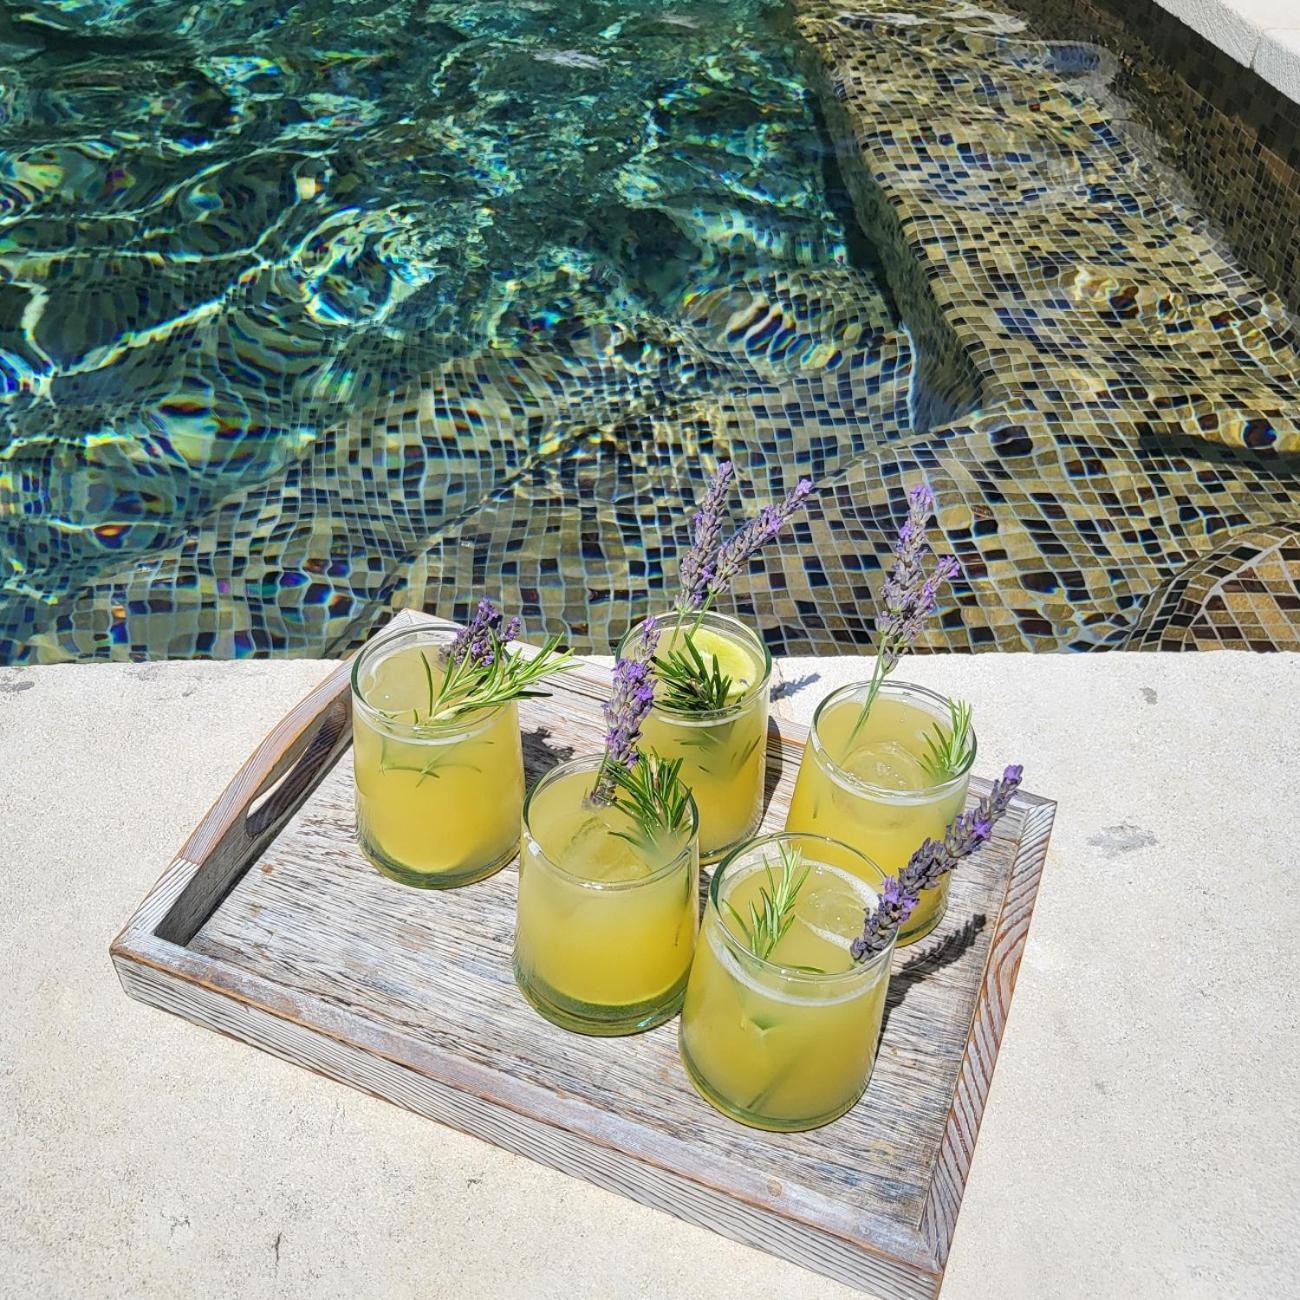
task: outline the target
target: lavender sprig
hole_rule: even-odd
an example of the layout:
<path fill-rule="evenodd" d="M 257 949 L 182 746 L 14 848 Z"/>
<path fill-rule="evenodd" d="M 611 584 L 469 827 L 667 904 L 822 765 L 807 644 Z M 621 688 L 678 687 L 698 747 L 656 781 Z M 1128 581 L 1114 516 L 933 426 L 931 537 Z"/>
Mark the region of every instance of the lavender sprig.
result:
<path fill-rule="evenodd" d="M 764 507 L 755 518 L 743 526 L 718 549 L 713 571 L 707 585 L 706 608 L 720 595 L 725 593 L 749 559 L 777 535 L 812 491 L 812 481 L 803 478 L 779 505 Z"/>
<path fill-rule="evenodd" d="M 927 839 L 914 853 L 897 877 L 886 878 L 876 907 L 865 915 L 863 934 L 851 942 L 850 951 L 854 960 L 861 962 L 886 949 L 895 933 L 915 908 L 922 890 L 933 888 L 960 862 L 989 840 L 993 827 L 1006 811 L 1012 797 L 1022 782 L 1023 767 L 1011 764 L 974 809 L 959 815 L 949 824 L 942 842 Z"/>
<path fill-rule="evenodd" d="M 533 688 L 546 677 L 573 667 L 571 650 L 559 651 L 559 636 L 550 636 L 537 653 L 528 658 L 521 647 L 511 651 L 506 644 L 520 635 L 520 620 L 516 617 L 506 621 L 491 601 L 481 600 L 470 623 L 460 629 L 446 652 L 439 683 L 426 653 L 420 651 L 428 690 L 427 712 L 421 717 L 418 710 L 412 710 L 414 726 L 439 728 L 471 712 L 546 693 Z"/>
<path fill-rule="evenodd" d="M 723 461 L 719 466 L 692 521 L 692 544 L 680 564 L 681 589 L 677 604 L 678 611 L 696 610 L 703 606 L 715 571 L 714 566 L 720 544 L 726 501 L 732 487 L 733 469 L 731 462 Z"/>
<path fill-rule="evenodd" d="M 605 751 L 598 779 L 590 797 L 593 804 L 611 805 L 616 797 L 615 769 L 631 770 L 637 763 L 641 727 L 653 704 L 655 692 L 652 661 L 659 638 L 658 621 L 651 616 L 642 626 L 630 654 L 617 660 L 613 672 L 613 688 L 610 698 L 602 707 L 606 726 Z"/>
<path fill-rule="evenodd" d="M 863 961 L 870 955 L 884 951 L 895 933 L 907 920 L 917 904 L 918 899 L 905 893 L 898 877 L 890 877 L 885 880 L 875 910 L 866 912 L 863 934 L 850 944 L 850 954 L 855 961 Z"/>
<path fill-rule="evenodd" d="M 854 739 L 864 724 L 882 684 L 921 633 L 925 623 L 937 609 L 939 591 L 961 571 L 953 556 L 941 556 L 928 575 L 924 568 L 924 556 L 930 548 L 925 528 L 934 510 L 935 500 L 929 487 L 923 483 L 915 486 L 908 494 L 909 514 L 901 528 L 894 549 L 894 564 L 882 587 L 879 612 L 876 621 L 878 639 L 876 661 L 868 691 L 849 741 Z"/>
<path fill-rule="evenodd" d="M 680 712 L 701 713 L 724 709 L 732 695 L 733 680 L 720 672 L 715 656 L 710 664 L 694 645 L 693 636 L 716 599 L 725 593 L 751 557 L 776 536 L 812 491 L 812 482 L 804 478 L 778 505 L 765 507 L 723 543 L 721 537 L 723 511 L 733 478 L 731 462 L 722 463 L 710 484 L 693 520 L 693 541 L 681 564 L 681 589 L 676 604 L 675 646 L 656 665 L 668 707 Z M 695 620 L 682 636 L 687 616 L 693 614 Z"/>
<path fill-rule="evenodd" d="M 459 631 L 448 652 L 449 663 L 457 663 L 465 659 L 484 667 L 492 666 L 498 646 L 518 639 L 521 628 L 520 619 L 516 616 L 505 622 L 503 615 L 490 600 L 481 599 L 472 620 Z"/>

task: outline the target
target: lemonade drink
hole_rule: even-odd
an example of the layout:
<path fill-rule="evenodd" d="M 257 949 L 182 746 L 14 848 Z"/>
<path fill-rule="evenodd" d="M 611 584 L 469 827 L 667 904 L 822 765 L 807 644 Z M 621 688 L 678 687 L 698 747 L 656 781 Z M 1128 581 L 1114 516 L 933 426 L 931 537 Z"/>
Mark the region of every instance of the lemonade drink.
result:
<path fill-rule="evenodd" d="M 505 865 L 517 849 L 524 790 L 522 755 L 516 703 L 476 711 L 446 724 L 427 721 L 429 700 L 441 681 L 453 632 L 415 627 L 375 640 L 360 653 L 353 668 L 353 742 L 358 844 L 378 870 L 402 883 L 427 888 L 446 888 L 481 879 Z"/>
<path fill-rule="evenodd" d="M 715 872 L 681 1018 L 680 1050 L 687 1073 L 700 1094 L 730 1117 L 758 1128 L 799 1131 L 826 1123 L 850 1110 L 865 1089 L 873 1067 L 884 1011 L 892 948 L 859 964 L 852 960 L 849 943 L 862 932 L 866 908 L 873 906 L 884 874 L 852 849 L 812 836 L 766 836 L 736 850 Z M 782 840 L 799 847 L 808 876 L 796 895 L 792 923 L 765 958 L 755 954 L 743 921 L 767 884 Z"/>
<path fill-rule="evenodd" d="M 715 665 L 733 683 L 726 707 L 707 713 L 680 712 L 661 705 L 663 686 L 658 687 L 656 703 L 642 729 L 644 747 L 667 760 L 682 759 L 681 779 L 693 792 L 700 816 L 700 854 L 703 861 L 714 861 L 755 833 L 762 819 L 771 658 L 761 640 L 740 621 L 711 611 L 699 617 L 689 614 L 679 629 L 675 613 L 659 616 L 660 636 L 656 659 L 661 660 L 689 636 L 709 669 Z M 635 626 L 622 644 L 640 632 Z"/>
<path fill-rule="evenodd" d="M 635 822 L 616 806 L 594 806 L 587 801 L 600 772 L 601 757 L 592 756 L 561 765 L 542 779 L 528 797 L 522 837 L 515 954 L 516 983 L 534 1007 L 551 1021 L 582 1033 L 608 1035 L 638 1032 L 672 1017 L 680 1007 L 693 954 L 698 923 L 699 853 L 694 808 L 690 833 L 663 832 L 653 843 L 644 842 Z"/>
<path fill-rule="evenodd" d="M 872 704 L 865 723 L 856 730 L 867 683 L 847 686 L 827 697 L 818 708 L 800 769 L 785 829 L 816 833 L 849 843 L 890 874 L 897 874 L 927 837 L 941 841 L 949 824 L 964 808 L 975 744 L 960 771 L 940 781 L 925 767 L 926 738 L 948 733 L 950 722 L 948 703 L 942 696 L 918 686 L 886 680 Z M 899 933 L 901 947 L 929 933 L 940 922 L 947 905 L 949 877 L 945 876 L 937 887 L 922 892 L 919 903 Z"/>

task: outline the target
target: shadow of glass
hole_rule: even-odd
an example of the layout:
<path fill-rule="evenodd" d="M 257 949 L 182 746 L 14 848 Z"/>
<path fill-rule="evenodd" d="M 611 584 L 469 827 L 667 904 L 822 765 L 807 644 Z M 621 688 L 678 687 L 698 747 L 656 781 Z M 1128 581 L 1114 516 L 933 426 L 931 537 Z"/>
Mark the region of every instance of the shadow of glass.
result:
<path fill-rule="evenodd" d="M 946 935 L 935 944 L 918 952 L 903 966 L 892 971 L 886 1002 L 882 1033 L 887 1029 L 889 1017 L 904 1001 L 913 987 L 927 977 L 959 960 L 972 946 L 987 923 L 985 915 L 981 913 L 971 916 L 961 928 Z"/>
<path fill-rule="evenodd" d="M 781 780 L 784 770 L 783 746 L 777 720 L 773 717 L 768 720 L 766 769 L 764 780 L 763 800 L 764 818 L 777 787 Z"/>
<path fill-rule="evenodd" d="M 530 731 L 522 731 L 522 748 L 526 778 L 529 786 L 552 768 L 574 757 L 577 751 L 573 746 L 551 744 L 552 733 L 548 728 L 540 727 Z"/>
<path fill-rule="evenodd" d="M 821 674 L 817 672 L 809 672 L 796 679 L 785 679 L 772 690 L 772 700 L 787 700 L 805 688 L 821 680 Z"/>

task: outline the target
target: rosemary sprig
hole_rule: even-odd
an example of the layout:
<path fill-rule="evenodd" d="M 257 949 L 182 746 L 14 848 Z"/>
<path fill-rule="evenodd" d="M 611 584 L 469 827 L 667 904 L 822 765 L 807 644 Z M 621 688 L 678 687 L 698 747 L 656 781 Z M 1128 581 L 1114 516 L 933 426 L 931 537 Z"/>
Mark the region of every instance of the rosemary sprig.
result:
<path fill-rule="evenodd" d="M 950 699 L 948 703 L 949 713 L 949 726 L 947 730 L 938 722 L 933 725 L 932 734 L 925 737 L 925 752 L 920 761 L 927 772 L 937 783 L 949 780 L 969 765 L 973 755 L 974 739 L 972 725 L 973 711 L 971 705 L 963 701 Z"/>
<path fill-rule="evenodd" d="M 527 657 L 522 646 L 510 652 L 497 632 L 490 630 L 483 634 L 490 649 L 489 657 L 451 656 L 444 662 L 441 682 L 437 681 L 433 666 L 425 652 L 420 651 L 428 692 L 427 705 L 423 715 L 418 708 L 410 710 L 413 729 L 436 729 L 478 710 L 496 707 L 516 699 L 533 698 L 549 694 L 534 688 L 545 678 L 574 667 L 571 650 L 558 651 L 560 636 L 550 636 L 535 656 Z"/>
<path fill-rule="evenodd" d="M 654 663 L 660 688 L 660 704 L 679 712 L 711 712 L 725 708 L 732 692 L 733 679 L 722 673 L 715 657 L 710 668 L 694 643 L 691 629 L 666 656 L 655 658 Z"/>
<path fill-rule="evenodd" d="M 691 822 L 689 790 L 680 779 L 682 759 L 666 760 L 653 753 L 642 753 L 631 769 L 617 764 L 609 769 L 616 792 L 614 805 L 637 825 L 636 833 L 619 831 L 611 832 L 642 850 L 650 850 L 670 836 L 689 834 Z"/>
<path fill-rule="evenodd" d="M 794 919 L 794 907 L 799 893 L 809 876 L 811 868 L 804 864 L 801 850 L 785 842 L 779 845 L 780 877 L 775 876 L 771 860 L 765 861 L 766 885 L 760 888 L 758 903 L 750 902 L 748 920 L 726 899 L 723 904 L 740 927 L 750 951 L 758 958 L 766 960 L 789 929 Z"/>

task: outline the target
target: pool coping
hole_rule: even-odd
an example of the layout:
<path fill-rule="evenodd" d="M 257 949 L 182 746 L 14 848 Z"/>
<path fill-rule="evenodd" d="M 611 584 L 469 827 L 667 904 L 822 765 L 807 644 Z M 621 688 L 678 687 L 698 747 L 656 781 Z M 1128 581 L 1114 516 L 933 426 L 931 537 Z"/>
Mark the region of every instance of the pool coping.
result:
<path fill-rule="evenodd" d="M 1294 0 L 1155 0 L 1156 4 L 1231 58 L 1255 73 L 1294 102 L 1300 103 L 1300 5 Z"/>

